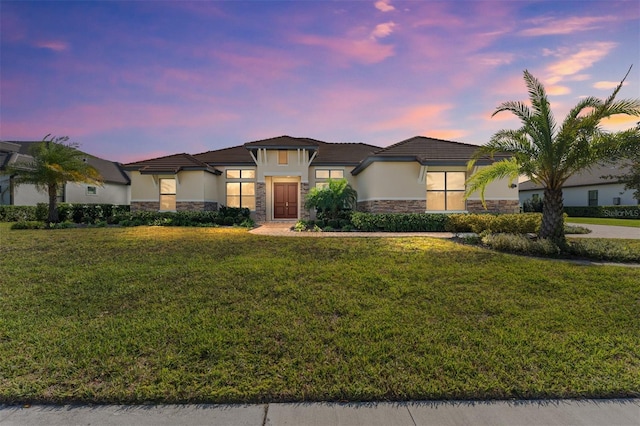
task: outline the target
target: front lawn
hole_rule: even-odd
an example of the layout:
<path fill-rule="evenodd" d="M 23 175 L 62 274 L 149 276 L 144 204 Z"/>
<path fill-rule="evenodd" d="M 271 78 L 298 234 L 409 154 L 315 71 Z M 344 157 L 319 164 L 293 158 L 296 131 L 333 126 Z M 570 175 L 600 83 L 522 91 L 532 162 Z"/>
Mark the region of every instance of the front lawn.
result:
<path fill-rule="evenodd" d="M 284 238 L 256 236 L 239 229 L 146 227 L 10 231 L 6 223 L 0 226 L 0 402 L 243 402 L 329 400 L 339 401 L 372 400 L 594 397 L 640 397 L 640 269 L 631 267 L 589 266 L 508 255 L 444 240 L 424 238 Z"/>
<path fill-rule="evenodd" d="M 640 219 L 628 219 L 606 218 L 577 217 L 569 217 L 564 220 L 568 223 L 590 224 L 599 225 L 620 226 L 633 227 L 640 228 Z"/>

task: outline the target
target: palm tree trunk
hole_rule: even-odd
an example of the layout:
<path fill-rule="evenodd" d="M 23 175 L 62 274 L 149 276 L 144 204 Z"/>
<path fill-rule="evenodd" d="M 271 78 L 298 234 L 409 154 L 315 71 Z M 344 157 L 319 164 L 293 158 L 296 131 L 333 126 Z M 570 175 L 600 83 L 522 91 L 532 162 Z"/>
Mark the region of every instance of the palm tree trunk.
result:
<path fill-rule="evenodd" d="M 56 184 L 51 184 L 48 186 L 49 206 L 49 211 L 47 223 L 49 224 L 53 223 L 57 223 L 59 221 L 57 205 L 57 196 L 58 188 Z"/>
<path fill-rule="evenodd" d="M 562 248 L 566 243 L 564 232 L 563 201 L 563 196 L 562 189 L 552 189 L 546 188 L 544 192 L 543 209 L 543 213 L 542 222 L 539 234 L 539 238 L 546 238 L 551 240 Z"/>

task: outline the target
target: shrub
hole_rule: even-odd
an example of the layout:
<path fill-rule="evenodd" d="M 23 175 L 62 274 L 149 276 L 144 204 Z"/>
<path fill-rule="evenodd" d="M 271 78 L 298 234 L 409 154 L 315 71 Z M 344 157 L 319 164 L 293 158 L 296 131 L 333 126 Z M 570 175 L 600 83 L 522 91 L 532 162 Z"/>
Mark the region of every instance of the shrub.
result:
<path fill-rule="evenodd" d="M 358 230 L 368 232 L 374 232 L 378 231 L 385 232 L 439 232 L 444 231 L 447 218 L 447 214 L 413 213 L 391 213 L 379 214 L 358 212 L 354 212 L 351 216 L 351 224 Z"/>
<path fill-rule="evenodd" d="M 543 199 L 539 198 L 535 199 L 527 199 L 523 204 L 523 209 L 522 207 L 523 212 L 528 213 L 534 212 L 535 213 L 542 213 L 543 209 Z"/>
<path fill-rule="evenodd" d="M 7 222 L 30 221 L 34 221 L 39 220 L 36 214 L 36 206 L 22 206 L 4 205 L 0 205 L 0 222 Z"/>
<path fill-rule="evenodd" d="M 640 219 L 640 206 L 565 206 L 564 211 L 571 217 L 588 217 L 607 218 L 630 219 Z"/>
<path fill-rule="evenodd" d="M 491 248 L 498 251 L 551 256 L 557 256 L 560 252 L 560 248 L 550 240 L 546 239 L 531 239 L 525 235 L 519 234 L 496 233 L 487 235 L 482 238 L 482 242 Z"/>
<path fill-rule="evenodd" d="M 117 214 L 113 219 L 111 223 L 117 223 L 123 226 L 139 226 L 143 225 L 160 226 L 206 226 L 225 225 L 229 226 L 236 225 L 246 227 L 252 227 L 256 224 L 250 217 L 250 212 L 248 209 L 232 208 L 225 208 L 218 211 L 193 211 L 169 212 L 141 211 Z"/>
<path fill-rule="evenodd" d="M 568 253 L 577 256 L 597 260 L 620 262 L 640 262 L 640 253 L 636 251 L 632 251 L 629 247 L 621 241 L 597 239 L 577 239 L 568 241 L 565 251 Z"/>
<path fill-rule="evenodd" d="M 13 224 L 10 229 L 15 230 L 38 229 L 44 229 L 46 225 L 45 224 L 44 222 L 39 221 L 35 221 L 29 220 L 31 221 L 20 220 Z"/>
<path fill-rule="evenodd" d="M 519 234 L 536 233 L 540 226 L 542 218 L 542 214 L 538 213 L 519 213 L 515 214 L 449 214 L 446 226 L 446 230 L 456 233 L 467 232 L 474 232 L 478 234 L 485 232 L 496 233 L 504 233 Z"/>
<path fill-rule="evenodd" d="M 580 226 L 564 224 L 564 233 L 567 234 L 588 234 L 592 232 L 590 229 Z"/>

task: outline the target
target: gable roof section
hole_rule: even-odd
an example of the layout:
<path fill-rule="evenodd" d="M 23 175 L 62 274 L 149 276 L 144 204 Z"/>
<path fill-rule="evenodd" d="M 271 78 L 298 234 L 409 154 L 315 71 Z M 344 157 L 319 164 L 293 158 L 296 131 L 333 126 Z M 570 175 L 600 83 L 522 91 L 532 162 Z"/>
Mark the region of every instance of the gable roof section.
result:
<path fill-rule="evenodd" d="M 163 157 L 126 164 L 124 169 L 138 171 L 142 174 L 160 174 L 164 173 L 171 174 L 175 174 L 183 170 L 201 170 L 216 174 L 221 174 L 221 172 L 188 154 L 184 153 L 180 153 Z"/>
<path fill-rule="evenodd" d="M 317 154 L 312 163 L 313 166 L 332 165 L 358 165 L 362 160 L 380 149 L 380 147 L 361 143 L 335 143 L 319 142 Z"/>
<path fill-rule="evenodd" d="M 243 146 L 241 145 L 233 147 L 210 151 L 193 155 L 194 158 L 202 162 L 212 166 L 235 165 L 256 165 L 249 151 Z"/>
<path fill-rule="evenodd" d="M 130 179 L 127 172 L 122 168 L 122 164 L 96 157 L 81 151 L 86 157 L 86 162 L 97 170 L 100 174 L 105 182 L 126 185 L 130 185 Z M 30 154 L 32 147 L 37 144 L 42 143 L 42 141 L 2 141 L 0 144 L 0 151 L 4 151 L 7 153 L 4 164 L 0 160 L 0 169 L 10 163 L 22 162 L 26 163 L 31 161 L 32 158 Z M 0 152 L 0 157 L 2 156 L 2 152 Z"/>
<path fill-rule="evenodd" d="M 423 165 L 466 165 L 479 146 L 475 145 L 420 136 L 415 136 L 384 148 L 377 151 L 363 160 L 352 172 L 355 176 L 372 163 L 378 161 L 410 162 L 415 161 Z M 495 155 L 493 161 L 488 157 L 483 157 L 476 163 L 480 165 L 489 164 L 496 160 L 508 158 L 508 155 Z"/>
<path fill-rule="evenodd" d="M 620 181 L 616 179 L 605 179 L 601 176 L 616 175 L 621 175 L 629 172 L 629 166 L 611 166 L 599 165 L 586 170 L 576 173 L 569 177 L 562 188 L 598 185 L 616 184 Z M 522 182 L 519 186 L 519 191 L 536 190 L 540 190 L 544 189 L 542 184 L 537 184 L 529 181 Z"/>
<path fill-rule="evenodd" d="M 317 149 L 321 141 L 308 138 L 293 137 L 286 135 L 276 137 L 262 140 L 245 143 L 244 145 L 248 150 L 261 148 L 278 149 L 282 149 L 303 148 L 312 150 Z"/>

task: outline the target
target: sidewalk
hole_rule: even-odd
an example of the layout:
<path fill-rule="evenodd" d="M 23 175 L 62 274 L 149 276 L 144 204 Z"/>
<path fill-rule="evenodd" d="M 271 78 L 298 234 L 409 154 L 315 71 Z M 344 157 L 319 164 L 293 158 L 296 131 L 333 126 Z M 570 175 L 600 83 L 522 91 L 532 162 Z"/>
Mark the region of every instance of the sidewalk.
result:
<path fill-rule="evenodd" d="M 199 425 L 252 426 L 410 426 L 430 425 L 465 426 L 536 425 L 553 426 L 576 425 L 592 426 L 601 425 L 640 426 L 640 399 L 619 399 L 615 400 L 570 400 L 425 402 L 379 403 L 319 403 L 236 405 L 165 405 L 131 406 L 110 405 L 100 406 L 33 406 L 29 408 L 5 406 L 0 406 L 0 425 L 46 425 L 177 425 L 192 426 Z"/>

